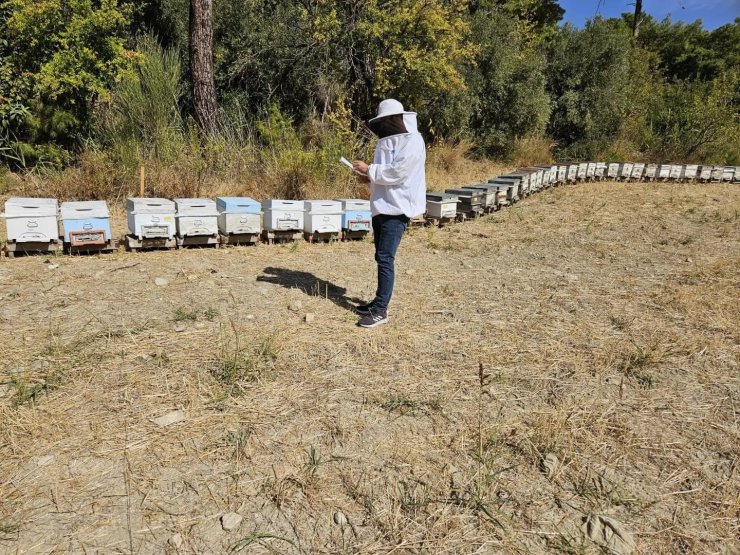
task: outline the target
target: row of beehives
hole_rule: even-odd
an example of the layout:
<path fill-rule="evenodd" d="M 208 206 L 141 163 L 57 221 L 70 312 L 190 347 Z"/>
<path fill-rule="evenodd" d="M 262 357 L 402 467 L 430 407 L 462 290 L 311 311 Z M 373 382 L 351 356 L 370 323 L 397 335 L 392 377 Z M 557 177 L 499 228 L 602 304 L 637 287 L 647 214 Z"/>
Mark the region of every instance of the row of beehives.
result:
<path fill-rule="evenodd" d="M 215 202 L 210 199 L 184 199 L 130 198 L 126 206 L 129 233 L 125 237 L 127 249 L 174 248 L 179 246 L 233 244 L 295 240 L 303 236 L 309 241 L 362 238 L 372 231 L 369 201 L 352 199 L 294 201 L 271 199 L 262 203 L 246 197 L 218 197 Z M 417 223 L 443 224 L 448 221 L 470 218 L 499 209 L 543 188 L 563 183 L 609 179 L 629 181 L 671 181 L 740 182 L 740 168 L 714 166 L 587 162 L 528 167 L 491 179 L 487 182 L 427 195 L 426 213 Z M 54 251 L 63 246 L 70 252 L 114 250 L 116 243 L 111 234 L 108 209 L 105 201 L 64 202 L 59 208 L 56 199 L 12 198 L 7 201 L 5 214 L 8 236 L 5 251 L 10 256 L 19 251 Z"/>
<path fill-rule="evenodd" d="M 364 237 L 371 230 L 371 215 L 369 201 L 357 199 L 317 200 L 302 201 L 273 199 L 260 203 L 248 197 L 218 197 L 215 202 L 210 199 L 129 198 L 126 205 L 128 232 L 125 238 L 126 247 L 132 250 L 186 246 L 252 243 L 259 241 L 294 240 L 304 235 L 309 241 Z M 21 251 L 54 251 L 63 246 L 69 252 L 114 250 L 116 241 L 112 237 L 108 207 L 104 201 L 63 202 L 59 208 L 56 199 L 40 198 L 10 198 L 4 205 L 8 239 L 5 250 L 9 255 Z"/>
<path fill-rule="evenodd" d="M 555 185 L 582 181 L 617 180 L 627 181 L 740 182 L 740 167 L 627 163 L 584 162 L 580 163 L 528 167 L 491 179 L 487 182 L 448 190 L 443 193 L 427 193 L 427 210 L 423 217 L 416 219 L 415 223 L 426 223 L 439 224 L 455 220 L 459 221 L 497 210 L 541 189 Z"/>

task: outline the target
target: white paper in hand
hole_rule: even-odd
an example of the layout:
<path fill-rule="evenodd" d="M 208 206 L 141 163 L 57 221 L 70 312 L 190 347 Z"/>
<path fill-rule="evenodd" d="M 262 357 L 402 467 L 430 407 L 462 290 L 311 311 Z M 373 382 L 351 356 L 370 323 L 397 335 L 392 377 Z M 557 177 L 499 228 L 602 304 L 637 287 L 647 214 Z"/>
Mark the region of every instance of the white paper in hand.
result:
<path fill-rule="evenodd" d="M 354 171 L 354 168 L 351 162 L 350 162 L 344 157 L 340 157 L 339 161 L 343 164 L 347 166 Z"/>

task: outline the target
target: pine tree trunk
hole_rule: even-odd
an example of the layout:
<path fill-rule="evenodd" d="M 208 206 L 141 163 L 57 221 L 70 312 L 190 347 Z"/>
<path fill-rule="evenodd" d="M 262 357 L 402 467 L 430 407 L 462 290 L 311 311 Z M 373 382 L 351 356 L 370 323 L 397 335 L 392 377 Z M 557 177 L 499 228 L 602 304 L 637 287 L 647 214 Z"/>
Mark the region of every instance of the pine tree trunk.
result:
<path fill-rule="evenodd" d="M 635 8 L 633 24 L 633 37 L 637 38 L 639 34 L 639 30 L 642 18 L 642 4 L 643 4 L 642 0 L 635 0 Z"/>
<path fill-rule="evenodd" d="M 212 48 L 213 32 L 212 24 L 213 0 L 190 0 L 190 52 L 191 80 L 196 122 L 202 133 L 210 135 L 216 132 L 219 126 L 218 107 L 215 91 Z"/>

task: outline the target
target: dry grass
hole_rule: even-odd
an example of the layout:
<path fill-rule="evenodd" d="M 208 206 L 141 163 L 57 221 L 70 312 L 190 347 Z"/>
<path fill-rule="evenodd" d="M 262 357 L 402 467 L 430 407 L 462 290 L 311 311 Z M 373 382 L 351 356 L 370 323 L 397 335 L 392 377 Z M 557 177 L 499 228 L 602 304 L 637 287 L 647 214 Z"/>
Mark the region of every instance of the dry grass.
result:
<path fill-rule="evenodd" d="M 371 243 L 284 246 L 56 258 L 53 270 L 42 256 L 0 262 L 2 345 L 0 379 L 0 552 L 245 553 L 603 553 L 579 529 L 588 515 L 608 515 L 634 534 L 637 553 L 736 553 L 740 506 L 738 429 L 740 284 L 739 188 L 725 185 L 638 185 L 607 183 L 549 190 L 496 215 L 444 229 L 415 229 L 404 240 L 398 261 L 398 284 L 388 327 L 358 331 L 347 302 L 370 297 L 375 269 Z M 177 409 L 185 410 L 186 421 L 161 429 L 150 420 Z M 231 510 L 245 516 L 237 531 L 223 532 L 218 518 Z M 559 461 L 550 471 L 541 463 L 548 453 Z M 168 287 L 153 286 L 158 275 L 170 279 Z M 317 314 L 314 325 L 302 321 L 306 311 Z M 294 299 L 304 304 L 298 313 L 288 309 Z"/>

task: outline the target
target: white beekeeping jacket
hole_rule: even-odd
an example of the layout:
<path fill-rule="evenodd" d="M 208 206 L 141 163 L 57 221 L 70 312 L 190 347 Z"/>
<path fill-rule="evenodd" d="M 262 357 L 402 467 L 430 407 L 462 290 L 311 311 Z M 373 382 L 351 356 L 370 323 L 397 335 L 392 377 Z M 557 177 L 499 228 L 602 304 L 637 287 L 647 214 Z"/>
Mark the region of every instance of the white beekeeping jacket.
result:
<path fill-rule="evenodd" d="M 372 215 L 405 215 L 410 218 L 424 214 L 426 207 L 426 189 L 425 170 L 426 152 L 424 140 L 418 130 L 416 114 L 404 114 L 404 122 L 407 133 L 388 136 L 378 141 L 375 152 L 373 163 L 369 165 L 368 173 L 371 186 L 371 205 Z"/>

